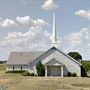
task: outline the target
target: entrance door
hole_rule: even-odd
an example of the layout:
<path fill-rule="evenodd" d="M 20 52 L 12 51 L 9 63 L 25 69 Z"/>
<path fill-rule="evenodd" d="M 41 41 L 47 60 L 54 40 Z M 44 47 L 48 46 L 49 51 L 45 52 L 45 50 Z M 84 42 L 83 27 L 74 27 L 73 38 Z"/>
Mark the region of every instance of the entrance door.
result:
<path fill-rule="evenodd" d="M 61 71 L 60 66 L 50 66 L 49 68 L 49 72 L 50 76 L 61 76 Z"/>

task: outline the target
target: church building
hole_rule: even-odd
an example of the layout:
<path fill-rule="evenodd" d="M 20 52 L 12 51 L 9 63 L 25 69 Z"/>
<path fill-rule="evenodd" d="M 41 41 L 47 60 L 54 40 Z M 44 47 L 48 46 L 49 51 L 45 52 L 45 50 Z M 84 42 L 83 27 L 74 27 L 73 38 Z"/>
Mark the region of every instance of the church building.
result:
<path fill-rule="evenodd" d="M 49 50 L 45 51 L 39 51 L 23 52 L 11 52 L 11 53 L 6 64 L 6 71 L 15 70 L 25 70 L 30 72 L 33 73 L 37 74 L 36 65 L 40 60 L 45 67 L 45 74 L 46 78 L 48 76 L 59 76 L 64 77 L 62 76 L 67 76 L 68 72 L 76 73 L 78 75 L 76 76 L 81 76 L 81 64 L 77 61 L 63 52 L 61 50 L 57 49 L 56 45 L 57 43 L 56 28 L 55 21 L 56 23 L 55 18 L 55 13 L 53 16 L 53 26 L 52 41 L 52 46 Z"/>

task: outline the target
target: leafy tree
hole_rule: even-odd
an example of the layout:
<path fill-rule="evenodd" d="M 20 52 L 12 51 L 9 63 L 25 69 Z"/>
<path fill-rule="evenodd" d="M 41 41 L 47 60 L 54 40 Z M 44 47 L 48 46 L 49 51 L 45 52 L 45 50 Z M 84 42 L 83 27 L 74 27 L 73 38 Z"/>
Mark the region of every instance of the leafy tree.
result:
<path fill-rule="evenodd" d="M 70 52 L 67 54 L 73 58 L 78 61 L 82 60 L 82 56 L 77 52 Z"/>
<path fill-rule="evenodd" d="M 86 71 L 83 65 L 81 67 L 81 75 L 82 77 L 86 77 L 87 75 Z"/>
<path fill-rule="evenodd" d="M 90 72 L 90 61 L 82 61 L 80 62 L 88 73 L 89 70 Z"/>
<path fill-rule="evenodd" d="M 36 65 L 37 72 L 38 76 L 45 76 L 45 69 L 42 63 L 41 62 L 40 60 Z"/>

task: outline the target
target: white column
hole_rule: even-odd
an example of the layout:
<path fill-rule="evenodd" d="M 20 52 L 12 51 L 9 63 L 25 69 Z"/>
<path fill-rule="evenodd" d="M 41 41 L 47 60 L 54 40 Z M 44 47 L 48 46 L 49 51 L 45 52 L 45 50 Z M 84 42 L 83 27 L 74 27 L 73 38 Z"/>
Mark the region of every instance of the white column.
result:
<path fill-rule="evenodd" d="M 47 77 L 47 66 L 45 66 L 45 77 Z"/>
<path fill-rule="evenodd" d="M 61 77 L 63 77 L 63 66 L 61 66 Z"/>

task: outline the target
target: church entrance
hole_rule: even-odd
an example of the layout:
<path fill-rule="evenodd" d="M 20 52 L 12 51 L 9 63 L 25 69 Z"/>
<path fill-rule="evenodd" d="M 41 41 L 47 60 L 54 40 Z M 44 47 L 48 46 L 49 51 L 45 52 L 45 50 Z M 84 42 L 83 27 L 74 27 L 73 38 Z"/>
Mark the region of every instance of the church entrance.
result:
<path fill-rule="evenodd" d="M 50 76 L 61 76 L 61 67 L 59 66 L 48 66 L 47 69 L 47 75 Z"/>

